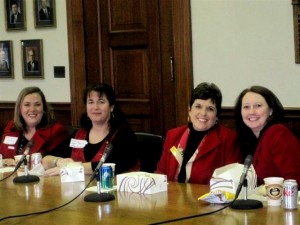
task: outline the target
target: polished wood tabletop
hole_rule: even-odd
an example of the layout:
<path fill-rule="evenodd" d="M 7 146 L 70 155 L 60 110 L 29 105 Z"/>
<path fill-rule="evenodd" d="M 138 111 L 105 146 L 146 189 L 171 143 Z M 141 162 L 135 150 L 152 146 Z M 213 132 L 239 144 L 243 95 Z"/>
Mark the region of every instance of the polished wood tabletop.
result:
<path fill-rule="evenodd" d="M 46 210 L 58 207 L 72 200 L 83 191 L 90 178 L 86 175 L 86 182 L 61 183 L 59 176 L 49 177 L 40 177 L 40 181 L 36 183 L 16 184 L 13 181 L 14 175 L 0 183 L 0 224 L 52 225 L 85 224 L 127 225 L 144 224 L 165 224 L 160 222 L 178 219 L 177 221 L 169 222 L 167 224 L 179 224 L 240 225 L 255 225 L 266 224 L 270 225 L 285 224 L 289 225 L 300 224 L 300 215 L 299 210 L 286 210 L 280 207 L 267 207 L 264 202 L 264 207 L 260 209 L 248 210 L 237 210 L 228 208 L 212 214 L 203 216 L 198 215 L 220 209 L 222 205 L 215 205 L 197 200 L 199 196 L 203 195 L 209 191 L 209 186 L 192 184 L 183 184 L 172 182 L 168 183 L 168 191 L 149 195 L 133 193 L 112 191 L 116 199 L 106 202 L 88 202 L 84 201 L 84 197 L 92 192 L 85 191 L 75 200 L 63 207 L 50 212 L 37 215 L 6 219 L 1 221 L 3 217 L 32 213 Z M 181 218 L 195 216 L 194 218 L 179 220 Z M 0 178 L 9 175 L 7 174 L 0 174 Z M 95 181 L 89 186 L 96 186 Z"/>

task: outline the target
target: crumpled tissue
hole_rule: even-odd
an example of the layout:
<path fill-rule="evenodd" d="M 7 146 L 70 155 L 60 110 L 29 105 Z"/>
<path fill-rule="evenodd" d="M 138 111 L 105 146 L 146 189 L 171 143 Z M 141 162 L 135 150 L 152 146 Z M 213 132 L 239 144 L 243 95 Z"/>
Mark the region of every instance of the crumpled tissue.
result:
<path fill-rule="evenodd" d="M 239 184 L 240 178 L 242 174 L 244 166 L 245 165 L 237 163 L 234 163 L 218 168 L 215 170 L 210 181 L 210 192 L 206 194 L 199 197 L 198 200 L 202 200 L 207 201 L 211 203 L 227 203 L 234 200 L 236 191 Z M 247 181 L 247 192 L 251 193 L 255 191 L 257 180 L 257 176 L 253 165 L 251 165 L 247 173 L 246 179 Z"/>

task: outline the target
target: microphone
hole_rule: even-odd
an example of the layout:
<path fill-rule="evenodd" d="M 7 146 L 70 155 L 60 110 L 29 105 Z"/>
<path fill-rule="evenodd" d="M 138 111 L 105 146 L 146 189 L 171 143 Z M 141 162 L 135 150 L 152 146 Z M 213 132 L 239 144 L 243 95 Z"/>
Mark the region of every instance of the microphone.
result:
<path fill-rule="evenodd" d="M 34 142 L 35 141 L 31 141 L 33 140 L 29 141 L 23 154 L 21 158 L 15 167 L 14 173 L 16 171 L 17 171 L 24 161 L 24 175 L 22 176 L 18 176 L 13 179 L 13 182 L 16 183 L 28 183 L 37 182 L 40 180 L 38 176 L 33 175 L 29 175 L 28 172 L 28 165 L 27 156 L 33 146 Z"/>
<path fill-rule="evenodd" d="M 34 141 L 32 140 L 30 141 L 29 141 L 23 154 L 21 158 L 15 167 L 14 172 L 17 171 L 24 161 L 24 160 L 27 156 L 32 147 L 34 143 Z"/>
<path fill-rule="evenodd" d="M 107 158 L 113 148 L 113 145 L 110 143 L 105 147 L 104 152 L 100 160 L 93 173 L 91 177 L 90 182 L 96 177 L 97 177 L 97 193 L 93 193 L 86 196 L 85 195 L 84 201 L 91 202 L 103 202 L 110 201 L 115 199 L 114 195 L 110 193 L 101 193 L 101 186 L 100 173 L 99 171 L 102 165 L 103 165 Z"/>
<path fill-rule="evenodd" d="M 113 146 L 110 142 L 109 145 L 108 143 L 106 147 L 105 147 L 103 155 L 100 160 L 98 164 L 95 169 L 95 171 L 100 169 L 100 168 L 104 163 L 106 160 L 106 159 L 110 153 L 113 148 Z"/>
<path fill-rule="evenodd" d="M 247 174 L 252 162 L 253 158 L 251 155 L 247 155 L 244 162 L 244 166 L 242 174 L 240 178 L 240 179 L 237 190 L 236 191 L 236 199 L 240 193 L 242 186 L 246 178 Z"/>
<path fill-rule="evenodd" d="M 244 168 L 236 191 L 235 198 L 230 204 L 230 208 L 237 209 L 255 209 L 263 207 L 263 205 L 261 201 L 251 199 L 247 199 L 247 181 L 246 177 L 249 169 L 252 163 L 253 158 L 251 155 L 247 155 L 244 162 Z M 243 185 L 245 189 L 244 195 L 244 199 L 241 199 L 237 200 L 242 188 Z"/>
<path fill-rule="evenodd" d="M 95 177 L 97 171 L 99 171 L 100 167 L 103 165 L 107 158 L 113 148 L 113 146 L 110 142 L 109 145 L 108 143 L 104 150 L 104 152 L 99 162 L 94 171 L 90 181 L 92 181 Z"/>

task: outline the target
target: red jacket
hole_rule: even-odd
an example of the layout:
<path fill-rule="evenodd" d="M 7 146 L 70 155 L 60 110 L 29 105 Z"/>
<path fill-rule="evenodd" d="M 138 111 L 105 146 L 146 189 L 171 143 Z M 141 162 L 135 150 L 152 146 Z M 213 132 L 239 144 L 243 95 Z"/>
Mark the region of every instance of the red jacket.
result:
<path fill-rule="evenodd" d="M 32 139 L 34 143 L 29 153 L 30 154 L 40 152 L 43 156 L 50 153 L 53 149 L 63 142 L 67 137 L 68 139 L 69 134 L 68 130 L 62 125 L 56 122 L 47 128 L 43 128 L 37 129 Z M 13 121 L 9 121 L 3 132 L 2 139 L 0 146 L 0 152 L 3 156 L 3 158 L 13 158 L 17 154 L 17 150 L 19 145 L 21 135 L 21 131 L 19 131 L 13 128 Z M 5 143 L 4 141 L 6 137 L 15 137 L 18 139 L 13 143 Z"/>
<path fill-rule="evenodd" d="M 282 177 L 286 179 L 296 179 L 299 185 L 300 181 L 300 145 L 298 140 L 295 136 L 287 127 L 282 124 L 275 124 L 267 129 L 261 136 L 257 147 L 254 154 L 253 160 L 253 164 L 257 174 L 258 178 L 258 183 L 261 184 L 263 183 L 263 178 L 267 177 L 276 176 Z"/>
<path fill-rule="evenodd" d="M 209 184 L 210 180 L 215 169 L 226 165 L 231 163 L 240 162 L 242 160 L 236 140 L 236 133 L 232 130 L 220 125 L 218 125 L 213 129 L 206 135 L 198 146 L 198 150 L 193 154 L 197 154 L 192 164 L 191 173 L 190 177 L 188 181 L 190 183 Z M 187 126 L 182 126 L 169 130 L 167 133 L 162 156 L 158 164 L 157 168 L 156 173 L 165 174 L 167 175 L 169 181 L 177 181 L 179 163 L 178 162 L 173 155 L 170 150 L 173 146 L 178 147 L 179 142 L 183 134 L 188 128 Z"/>

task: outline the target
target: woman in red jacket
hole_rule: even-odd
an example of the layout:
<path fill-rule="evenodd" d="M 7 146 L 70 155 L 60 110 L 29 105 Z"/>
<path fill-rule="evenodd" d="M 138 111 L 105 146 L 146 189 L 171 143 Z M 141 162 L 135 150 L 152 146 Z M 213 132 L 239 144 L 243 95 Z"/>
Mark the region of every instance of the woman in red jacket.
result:
<path fill-rule="evenodd" d="M 53 113 L 46 101 L 44 94 L 38 87 L 27 87 L 20 92 L 15 105 L 14 117 L 13 121 L 9 121 L 3 132 L 2 139 L 0 146 L 0 152 L 3 156 L 5 165 L 15 165 L 14 155 L 23 154 L 25 149 L 27 146 L 30 140 L 33 144 L 29 152 L 29 154 L 40 152 L 43 156 L 48 154 L 68 137 L 68 130 L 62 125 L 54 121 Z"/>
<path fill-rule="evenodd" d="M 235 105 L 236 121 L 236 125 L 241 145 L 241 151 L 244 157 L 249 154 L 253 155 L 253 165 L 257 174 L 259 184 L 262 184 L 264 178 L 273 176 L 282 177 L 286 179 L 296 179 L 300 183 L 300 168 L 299 164 L 300 154 L 300 147 L 299 142 L 295 135 L 287 127 L 283 125 L 284 109 L 278 98 L 267 88 L 260 86 L 253 86 L 242 91 L 238 97 Z"/>
<path fill-rule="evenodd" d="M 221 92 L 215 84 L 201 83 L 193 90 L 189 107 L 189 124 L 172 129 L 167 132 L 162 155 L 157 167 L 156 173 L 166 174 L 169 181 L 186 182 L 204 184 L 209 184 L 210 180 L 215 169 L 226 165 L 232 163 L 241 161 L 241 156 L 236 141 L 236 133 L 218 123 L 218 116 L 220 115 L 222 98 Z"/>

